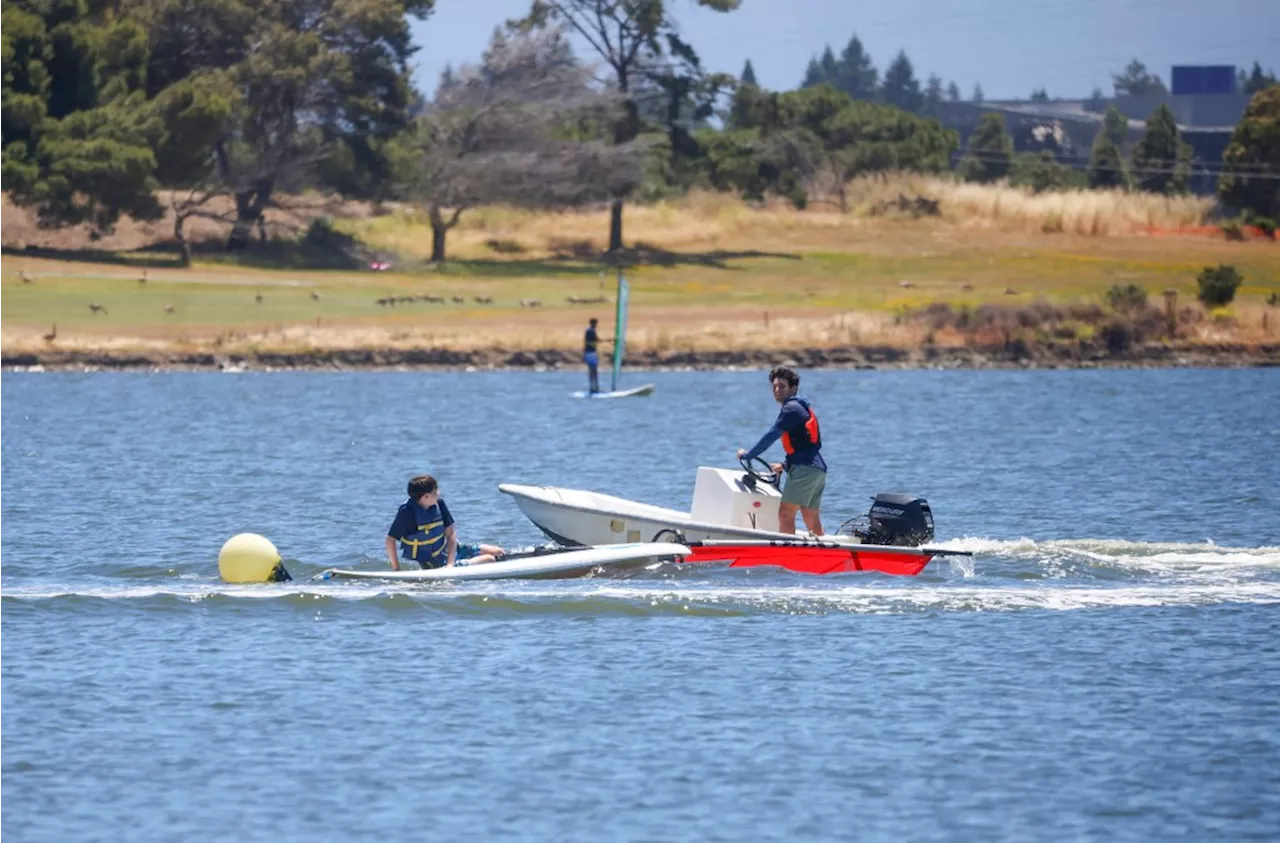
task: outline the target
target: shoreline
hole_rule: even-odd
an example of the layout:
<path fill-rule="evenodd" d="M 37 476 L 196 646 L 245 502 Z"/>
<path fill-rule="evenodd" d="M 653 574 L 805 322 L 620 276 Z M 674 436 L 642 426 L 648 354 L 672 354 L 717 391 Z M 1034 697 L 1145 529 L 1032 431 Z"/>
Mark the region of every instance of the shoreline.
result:
<path fill-rule="evenodd" d="M 1187 346 L 1144 344 L 1120 351 L 1078 346 L 946 347 L 900 348 L 888 346 L 844 346 L 825 348 L 724 350 L 720 351 L 636 351 L 627 355 L 626 371 L 767 369 L 780 363 L 806 369 L 1036 369 L 1137 368 L 1247 368 L 1280 366 L 1280 344 L 1221 343 Z M 303 350 L 189 351 L 74 349 L 0 351 L 0 369 L 11 371 L 300 371 L 473 370 L 513 371 L 582 370 L 579 353 L 556 348 L 525 350 L 486 348 L 463 350 L 444 348 L 320 348 Z"/>

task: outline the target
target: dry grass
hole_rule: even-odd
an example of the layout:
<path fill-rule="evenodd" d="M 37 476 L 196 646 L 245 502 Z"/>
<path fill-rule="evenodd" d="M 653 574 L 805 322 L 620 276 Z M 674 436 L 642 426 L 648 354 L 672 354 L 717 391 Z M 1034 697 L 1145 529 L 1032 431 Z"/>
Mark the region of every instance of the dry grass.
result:
<path fill-rule="evenodd" d="M 903 319 L 902 314 L 938 301 L 971 308 L 990 303 L 1024 309 L 1040 298 L 1058 305 L 1100 301 L 1111 284 L 1138 284 L 1154 297 L 1170 286 L 1191 303 L 1199 267 L 1222 262 L 1237 265 L 1246 280 L 1228 317 L 1188 323 L 1181 336 L 1198 343 L 1231 340 L 1275 342 L 1278 310 L 1262 303 L 1280 288 L 1280 251 L 1271 241 L 1230 242 L 1219 236 L 1152 234 L 1201 224 L 1209 201 L 1097 192 L 1036 195 L 1009 187 L 966 185 L 939 178 L 897 176 L 860 179 L 848 185 L 849 214 L 826 206 L 800 212 L 780 201 L 753 206 L 729 195 L 699 191 L 669 202 L 626 206 L 625 234 L 649 261 L 629 273 L 632 280 L 631 347 L 658 351 L 864 345 L 966 345 L 974 333 Z M 146 285 L 137 284 L 137 268 L 5 255 L 3 348 L 41 348 L 51 323 L 57 322 L 59 348 L 179 347 L 220 349 L 337 347 L 572 348 L 588 315 L 611 323 L 611 305 L 573 306 L 567 298 L 612 293 L 612 280 L 587 258 L 604 249 L 608 215 L 604 207 L 557 215 L 503 207 L 472 208 L 449 237 L 450 265 L 429 266 L 430 229 L 418 214 L 404 206 L 331 205 L 311 198 L 293 215 L 272 212 L 276 236 L 292 236 L 322 211 L 334 214 L 340 228 L 401 257 L 395 272 L 292 270 L 274 271 L 201 259 L 190 269 L 153 270 Z M 61 249 L 139 249 L 167 239 L 172 220 L 146 224 L 125 221 L 112 237 L 93 242 L 84 231 L 41 232 L 27 214 L 3 205 L 3 240 L 9 248 L 21 242 Z M 940 214 L 916 219 L 882 210 L 902 196 L 935 199 Z M 429 293 L 451 298 L 448 306 L 379 307 L 377 297 Z M 188 224 L 192 237 L 223 238 L 224 225 L 195 219 Z M 110 318 L 88 310 L 91 302 L 109 305 Z M 522 309 L 525 298 L 540 299 L 542 308 Z M 475 294 L 494 298 L 492 306 L 474 303 Z M 19 270 L 37 279 L 23 285 Z"/>
<path fill-rule="evenodd" d="M 937 201 L 942 221 L 955 228 L 1021 234 L 1066 234 L 1089 237 L 1117 237 L 1200 228 L 1214 204 L 1208 197 L 1169 197 L 1118 191 L 1076 191 L 1036 194 L 1029 190 L 1001 185 L 969 184 L 939 177 L 898 174 L 864 177 L 851 182 L 847 189 L 850 213 L 842 213 L 828 205 L 800 211 L 777 199 L 755 207 L 730 194 L 696 191 L 677 199 L 626 207 L 625 230 L 628 241 L 672 251 L 777 251 L 843 248 L 876 239 L 868 234 L 882 229 L 870 219 L 878 209 L 902 197 L 924 197 Z M 608 214 L 605 208 L 559 213 L 535 212 L 503 207 L 486 207 L 466 212 L 448 238 L 452 258 L 494 258 L 503 255 L 543 258 L 573 251 L 598 253 L 606 247 Z M 410 208 L 398 206 L 390 216 L 349 222 L 343 227 L 370 242 L 408 257 L 424 259 L 431 253 L 424 215 Z"/>
<path fill-rule="evenodd" d="M 899 174 L 887 177 L 871 176 L 856 180 L 847 187 L 853 213 L 865 214 L 899 196 L 924 197 L 937 201 L 943 218 L 969 228 L 990 228 L 1028 233 L 1065 233 L 1094 237 L 1115 237 L 1155 231 L 1175 231 L 1202 226 L 1215 203 L 1210 197 L 1194 196 L 1167 197 L 1146 193 L 1129 193 L 1117 190 L 1065 191 L 1036 194 L 1029 189 L 997 184 L 966 183 L 940 177 Z"/>

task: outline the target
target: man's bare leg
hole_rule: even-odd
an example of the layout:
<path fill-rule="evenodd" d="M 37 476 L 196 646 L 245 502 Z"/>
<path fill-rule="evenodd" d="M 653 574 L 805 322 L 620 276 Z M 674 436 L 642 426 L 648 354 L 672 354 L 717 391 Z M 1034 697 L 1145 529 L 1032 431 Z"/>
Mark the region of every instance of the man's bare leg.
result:
<path fill-rule="evenodd" d="M 824 530 L 820 518 L 820 512 L 818 509 L 801 507 L 800 512 L 803 522 L 810 533 L 815 536 L 820 536 L 824 535 Z"/>
<path fill-rule="evenodd" d="M 795 534 L 795 517 L 799 508 L 797 504 L 790 503 L 785 501 L 779 503 L 779 531 L 786 534 Z"/>

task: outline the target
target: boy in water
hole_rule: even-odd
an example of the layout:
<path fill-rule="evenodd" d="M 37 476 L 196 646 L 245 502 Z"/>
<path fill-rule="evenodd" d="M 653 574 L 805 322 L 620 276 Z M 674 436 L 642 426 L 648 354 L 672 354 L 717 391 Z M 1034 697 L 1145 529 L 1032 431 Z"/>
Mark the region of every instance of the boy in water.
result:
<path fill-rule="evenodd" d="M 392 570 L 401 570 L 395 549 L 398 542 L 403 558 L 418 563 L 422 569 L 492 562 L 504 555 L 505 551 L 499 546 L 483 544 L 458 544 L 453 519 L 446 504 L 440 497 L 436 479 L 429 475 L 421 475 L 410 480 L 407 488 L 409 500 L 400 506 L 385 540 L 387 557 Z"/>

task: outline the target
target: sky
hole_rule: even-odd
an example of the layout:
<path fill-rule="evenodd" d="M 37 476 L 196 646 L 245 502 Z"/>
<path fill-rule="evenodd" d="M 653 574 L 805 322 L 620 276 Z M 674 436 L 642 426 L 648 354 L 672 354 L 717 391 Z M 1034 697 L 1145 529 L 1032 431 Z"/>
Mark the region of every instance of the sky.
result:
<path fill-rule="evenodd" d="M 1168 83 L 1172 64 L 1233 64 L 1250 68 L 1254 59 L 1280 73 L 1280 0 L 925 0 L 892 0 L 873 4 L 864 0 L 743 0 L 738 10 L 725 14 L 704 10 L 691 0 L 667 0 L 686 40 L 694 46 L 707 70 L 737 74 L 750 58 L 759 83 L 770 90 L 791 90 L 799 85 L 808 61 L 829 43 L 837 56 L 852 34 L 857 34 L 881 72 L 900 49 L 905 49 L 922 83 L 931 72 L 957 84 L 966 99 L 978 82 L 988 99 L 1024 98 L 1041 86 L 1053 97 L 1084 98 L 1097 86 L 1112 94 L 1111 77 L 1136 56 Z M 414 57 L 415 83 L 429 96 L 443 67 L 477 61 L 495 25 L 528 12 L 529 0 L 436 0 L 436 9 L 426 22 L 411 21 L 418 52 Z M 590 50 L 582 44 L 578 53 L 586 58 Z"/>

